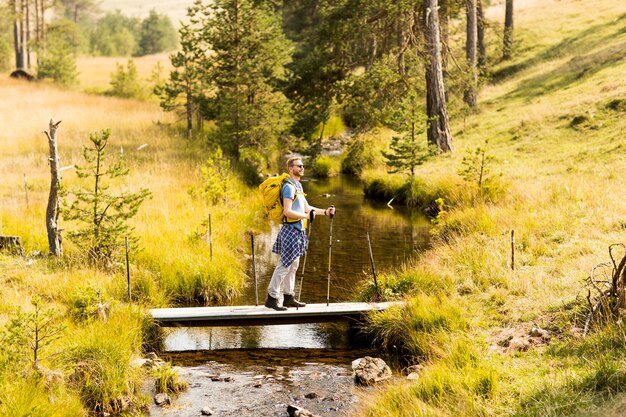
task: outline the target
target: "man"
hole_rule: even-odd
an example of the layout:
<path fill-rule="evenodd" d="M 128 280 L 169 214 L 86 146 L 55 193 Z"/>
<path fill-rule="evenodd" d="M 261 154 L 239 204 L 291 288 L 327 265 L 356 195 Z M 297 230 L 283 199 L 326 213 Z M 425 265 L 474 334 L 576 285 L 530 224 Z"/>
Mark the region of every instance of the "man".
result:
<path fill-rule="evenodd" d="M 290 177 L 284 182 L 281 193 L 284 218 L 282 226 L 272 250 L 275 253 L 280 254 L 280 258 L 275 269 L 268 287 L 268 295 L 264 306 L 280 311 L 287 310 L 287 307 L 303 307 L 307 304 L 299 302 L 295 297 L 295 288 L 296 274 L 299 264 L 300 257 L 305 253 L 307 245 L 307 237 L 303 222 L 304 218 L 312 221 L 317 215 L 333 216 L 336 209 L 332 206 L 324 210 L 309 205 L 306 199 L 300 181 L 304 172 L 304 166 L 300 157 L 292 157 L 287 162 L 287 167 Z M 278 303 L 282 286 L 284 296 L 282 306 Z"/>

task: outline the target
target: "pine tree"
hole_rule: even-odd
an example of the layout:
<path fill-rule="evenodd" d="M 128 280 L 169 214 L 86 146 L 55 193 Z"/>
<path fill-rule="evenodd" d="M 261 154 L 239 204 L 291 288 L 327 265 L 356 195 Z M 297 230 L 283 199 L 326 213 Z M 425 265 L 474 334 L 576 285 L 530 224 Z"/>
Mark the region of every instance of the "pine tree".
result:
<path fill-rule="evenodd" d="M 90 260 L 96 264 L 107 268 L 111 266 L 117 251 L 122 245 L 125 237 L 129 237 L 131 244 L 136 244 L 137 240 L 132 234 L 132 229 L 127 223 L 137 212 L 144 200 L 150 196 L 149 190 L 142 188 L 136 193 L 125 192 L 115 195 L 109 192 L 111 181 L 128 175 L 129 171 L 126 167 L 123 158 L 109 164 L 106 158 L 106 150 L 110 136 L 110 130 L 106 129 L 101 131 L 90 134 L 90 146 L 83 147 L 83 156 L 87 166 L 76 166 L 78 177 L 89 180 L 88 184 L 74 192 L 75 199 L 67 210 L 64 210 L 64 219 L 78 222 L 79 229 L 69 232 L 68 237 L 87 253 Z"/>
<path fill-rule="evenodd" d="M 142 21 L 139 36 L 137 56 L 140 56 L 159 53 L 165 51 L 170 51 L 176 47 L 178 42 L 175 28 L 168 16 L 157 13 L 155 9 L 152 9 L 147 17 Z"/>
<path fill-rule="evenodd" d="M 391 119 L 390 125 L 400 134 L 391 138 L 390 152 L 382 152 L 389 168 L 388 173 L 406 172 L 410 172 L 411 180 L 415 178 L 415 171 L 416 167 L 424 163 L 431 157 L 437 154 L 438 150 L 437 146 L 428 143 L 425 138 L 421 143 L 419 139 L 426 131 L 428 123 L 427 117 L 419 109 L 419 97 L 415 91 L 411 91 L 407 96 L 400 104 L 396 112 Z"/>
<path fill-rule="evenodd" d="M 161 97 L 160 106 L 167 111 L 175 111 L 181 109 L 186 119 L 187 135 L 191 139 L 193 128 L 193 116 L 203 102 L 205 87 L 207 83 L 208 73 L 206 53 L 208 47 L 201 36 L 201 31 L 197 27 L 202 21 L 201 11 L 197 3 L 189 9 L 190 23 L 182 25 L 179 31 L 181 47 L 179 51 L 170 55 L 170 60 L 174 69 L 170 72 L 169 80 L 162 86 L 156 88 L 155 93 Z"/>
<path fill-rule="evenodd" d="M 213 135 L 220 143 L 225 152 L 255 167 L 267 164 L 276 146 L 279 135 L 286 131 L 291 121 L 289 103 L 278 87 L 286 78 L 285 65 L 290 61 L 291 45 L 282 32 L 279 15 L 272 7 L 264 2 L 255 2 L 251 0 L 217 0 L 204 7 L 209 9 L 207 22 L 203 27 L 202 37 L 207 40 L 211 53 L 208 57 L 210 69 L 210 78 L 215 95 L 210 101 L 215 113 L 216 128 Z"/>

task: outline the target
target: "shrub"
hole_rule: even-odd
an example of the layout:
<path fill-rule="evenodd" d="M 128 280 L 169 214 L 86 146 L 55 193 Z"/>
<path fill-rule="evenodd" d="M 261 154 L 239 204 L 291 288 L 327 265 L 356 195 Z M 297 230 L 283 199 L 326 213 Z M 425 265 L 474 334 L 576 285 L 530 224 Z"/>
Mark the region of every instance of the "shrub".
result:
<path fill-rule="evenodd" d="M 457 301 L 441 296 L 418 295 L 400 307 L 391 308 L 385 311 L 370 316 L 366 328 L 383 348 L 406 355 L 426 359 L 431 359 L 443 356 L 454 331 L 465 330 L 468 325 L 461 309 Z"/>
<path fill-rule="evenodd" d="M 61 22 L 50 29 L 48 37 L 46 52 L 39 57 L 39 64 L 36 76 L 40 79 L 50 79 L 57 83 L 65 85 L 71 85 L 76 84 L 78 75 L 75 55 L 77 46 L 70 29 L 69 31 L 67 26 L 74 23 L 65 23 Z"/>
<path fill-rule="evenodd" d="M 145 99 L 149 97 L 150 93 L 149 89 L 145 83 L 140 78 L 136 66 L 132 60 L 129 60 L 127 64 L 127 70 L 125 70 L 123 65 L 117 63 L 117 68 L 116 72 L 111 74 L 111 79 L 110 83 L 111 87 L 107 94 L 114 96 L 125 98 Z"/>
<path fill-rule="evenodd" d="M 373 166 L 377 160 L 377 152 L 374 145 L 374 139 L 369 136 L 362 135 L 355 138 L 350 142 L 345 151 L 341 161 L 341 172 L 354 175 L 360 175 L 365 169 Z"/>
<path fill-rule="evenodd" d="M 319 178 L 324 178 L 332 176 L 337 175 L 339 170 L 339 166 L 338 161 L 334 158 L 327 156 L 320 156 L 313 160 L 308 171 L 309 175 Z"/>
<path fill-rule="evenodd" d="M 177 394 L 187 389 L 190 385 L 185 381 L 180 381 L 178 371 L 168 363 L 154 368 L 155 386 L 157 393 L 168 393 Z"/>
<path fill-rule="evenodd" d="M 70 384 L 79 394 L 83 403 L 89 410 L 104 413 L 114 413 L 127 412 L 143 407 L 143 401 L 139 395 L 141 380 L 140 369 L 132 366 L 131 358 L 138 353 L 141 346 L 141 317 L 144 312 L 127 309 L 115 314 L 106 322 L 95 321 L 84 327 L 75 329 L 64 358 L 66 362 L 74 365 L 74 371 L 69 380 Z"/>
<path fill-rule="evenodd" d="M 102 289 L 91 286 L 86 287 L 78 287 L 69 298 L 69 307 L 68 312 L 71 317 L 78 322 L 100 317 L 105 319 L 106 317 L 111 300 L 107 298 Z"/>

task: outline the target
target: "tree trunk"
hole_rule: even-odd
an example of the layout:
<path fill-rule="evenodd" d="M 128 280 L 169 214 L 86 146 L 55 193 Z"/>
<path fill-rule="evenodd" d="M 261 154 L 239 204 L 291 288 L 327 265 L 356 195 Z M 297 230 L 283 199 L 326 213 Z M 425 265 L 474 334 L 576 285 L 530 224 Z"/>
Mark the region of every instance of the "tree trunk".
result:
<path fill-rule="evenodd" d="M 50 254 L 56 256 L 62 256 L 62 241 L 60 232 L 58 228 L 59 206 L 59 197 L 58 195 L 60 184 L 59 160 L 57 146 L 57 129 L 60 122 L 55 123 L 50 119 L 49 128 L 50 132 L 45 132 L 48 139 L 50 151 L 50 159 L 51 181 L 50 190 L 46 214 L 46 224 L 49 244 Z"/>
<path fill-rule="evenodd" d="M 467 105 L 473 109 L 477 108 L 477 88 L 478 82 L 477 59 L 477 23 L 476 0 L 466 0 L 466 56 L 469 74 L 469 75 L 464 93 L 464 100 Z"/>
<path fill-rule="evenodd" d="M 27 68 L 30 69 L 31 67 L 31 52 L 30 48 L 31 42 L 30 35 L 31 37 L 30 18 L 30 4 L 29 0 L 24 0 L 24 9 L 25 31 L 25 36 L 26 56 L 26 60 Z"/>
<path fill-rule="evenodd" d="M 13 32 L 14 38 L 15 62 L 17 69 L 25 69 L 25 59 L 23 39 L 23 14 L 21 8 L 22 5 L 21 0 L 14 0 L 11 4 L 12 10 L 14 13 Z"/>
<path fill-rule="evenodd" d="M 40 29 L 39 8 L 39 0 L 35 0 L 34 6 L 35 12 L 35 17 L 34 15 L 35 23 L 35 46 L 37 59 L 37 63 L 38 65 L 40 60 L 39 57 L 41 45 L 41 33 Z"/>
<path fill-rule="evenodd" d="M 45 19 L 45 0 L 40 0 L 40 5 L 41 9 L 40 13 L 41 37 L 40 54 L 41 52 L 42 56 L 45 55 L 46 49 L 46 40 Z"/>
<path fill-rule="evenodd" d="M 441 51 L 442 63 L 442 71 L 444 80 L 448 78 L 449 72 L 449 37 L 450 15 L 450 6 L 449 4 L 450 0 L 440 0 L 440 18 L 441 40 L 442 47 Z"/>
<path fill-rule="evenodd" d="M 186 109 L 187 131 L 187 135 L 188 139 L 192 139 L 192 121 L 193 117 L 192 98 L 192 91 L 190 85 L 187 85 L 186 98 Z"/>
<path fill-rule="evenodd" d="M 26 14 L 26 0 L 21 0 L 20 11 L 19 20 L 20 18 L 20 34 L 21 64 L 21 68 L 27 69 L 27 30 L 26 19 L 27 21 Z"/>
<path fill-rule="evenodd" d="M 504 35 L 503 42 L 503 52 L 502 59 L 507 60 L 511 58 L 514 39 L 513 32 L 514 27 L 513 20 L 513 0 L 506 0 L 505 13 Z"/>
<path fill-rule="evenodd" d="M 452 151 L 452 137 L 446 108 L 445 93 L 442 70 L 439 26 L 438 9 L 437 0 L 424 0 L 424 16 L 423 27 L 426 43 L 427 54 L 426 71 L 427 115 L 429 119 L 429 124 L 427 134 L 429 142 L 438 146 L 441 151 L 445 152 Z"/>
<path fill-rule="evenodd" d="M 484 19 L 483 0 L 476 0 L 477 10 L 477 31 L 478 65 L 479 73 L 482 75 L 486 74 L 487 68 L 487 53 L 485 41 L 485 24 Z"/>

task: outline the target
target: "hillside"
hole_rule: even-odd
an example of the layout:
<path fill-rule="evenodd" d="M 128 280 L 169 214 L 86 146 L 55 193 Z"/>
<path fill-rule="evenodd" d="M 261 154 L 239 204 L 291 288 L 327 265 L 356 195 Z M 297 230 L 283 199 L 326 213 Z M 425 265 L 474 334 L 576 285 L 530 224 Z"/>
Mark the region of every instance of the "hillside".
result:
<path fill-rule="evenodd" d="M 456 151 L 451 155 L 423 165 L 417 174 L 424 194 L 442 196 L 446 212 L 439 218 L 434 246 L 415 263 L 387 280 L 388 289 L 406 288 L 412 302 L 408 308 L 374 321 L 370 327 L 386 346 L 403 349 L 423 366 L 418 382 L 396 385 L 365 406 L 360 415 L 374 416 L 455 415 L 574 416 L 622 416 L 626 376 L 621 365 L 626 360 L 622 325 L 606 324 L 587 337 L 581 335 L 588 308 L 587 289 L 593 298 L 598 293 L 585 282 L 593 267 L 602 262 L 610 262 L 608 246 L 625 242 L 625 202 L 621 195 L 624 188 L 626 110 L 626 3 L 618 1 L 599 2 L 583 1 L 522 1 L 516 11 L 517 52 L 513 61 L 496 63 L 479 96 L 480 113 L 452 120 Z M 486 197 L 457 175 L 467 151 L 482 147 L 495 158 L 490 166 L 497 187 Z M 515 271 L 511 270 L 510 230 L 515 230 Z M 499 6 L 486 13 L 492 19 L 503 11 Z M 381 177 L 376 169 L 365 177 Z M 624 250 L 616 250 L 617 261 L 624 255 Z"/>

